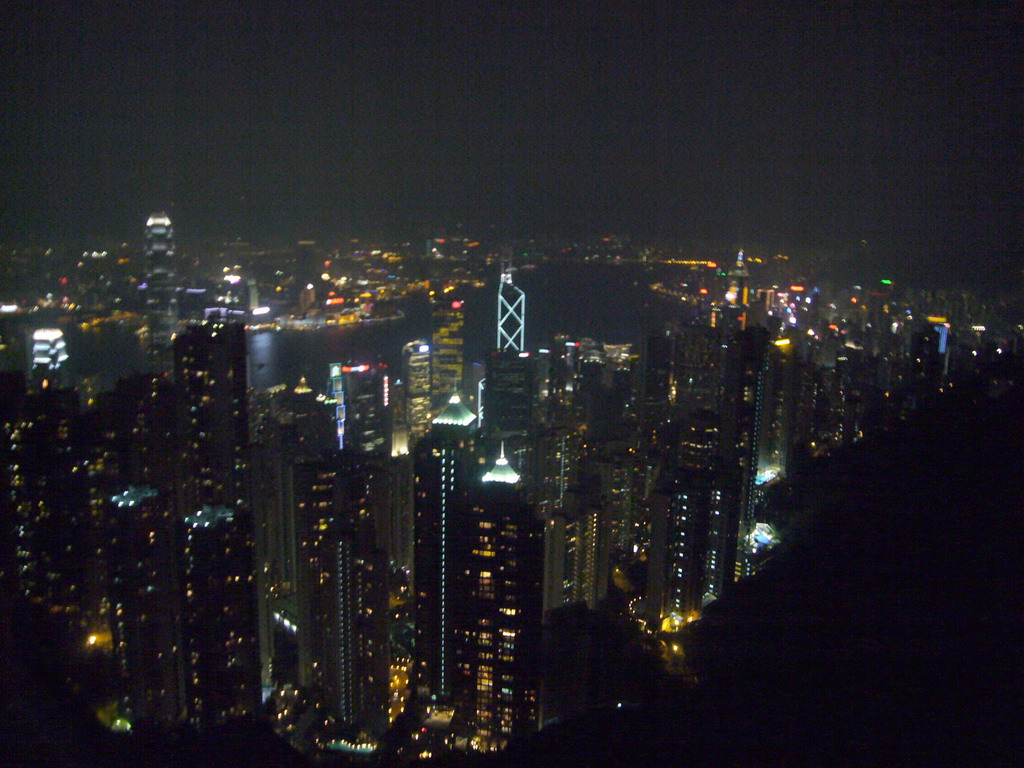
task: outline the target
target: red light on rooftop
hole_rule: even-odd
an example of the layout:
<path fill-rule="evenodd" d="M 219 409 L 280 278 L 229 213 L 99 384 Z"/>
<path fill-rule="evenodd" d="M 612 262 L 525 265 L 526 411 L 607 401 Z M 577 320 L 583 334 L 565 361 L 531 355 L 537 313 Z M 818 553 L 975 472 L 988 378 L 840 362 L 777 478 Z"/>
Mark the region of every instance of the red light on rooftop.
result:
<path fill-rule="evenodd" d="M 708 294 L 708 289 L 706 288 L 702 288 L 698 290 L 700 294 L 704 295 Z"/>
<path fill-rule="evenodd" d="M 453 309 L 459 309 L 462 307 L 463 303 L 462 301 L 453 301 L 451 305 L 452 310 Z"/>

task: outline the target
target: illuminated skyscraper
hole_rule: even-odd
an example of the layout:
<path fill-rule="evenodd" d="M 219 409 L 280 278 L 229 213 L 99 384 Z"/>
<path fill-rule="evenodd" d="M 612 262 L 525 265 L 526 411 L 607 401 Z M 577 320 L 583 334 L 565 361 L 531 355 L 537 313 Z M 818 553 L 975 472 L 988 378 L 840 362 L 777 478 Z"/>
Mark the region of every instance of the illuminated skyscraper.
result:
<path fill-rule="evenodd" d="M 37 329 L 33 334 L 32 361 L 32 369 L 33 379 L 42 387 L 61 386 L 65 377 L 62 368 L 68 357 L 65 340 L 61 329 Z"/>
<path fill-rule="evenodd" d="M 452 694 L 457 718 L 474 728 L 484 747 L 501 747 L 510 739 L 538 728 L 543 559 L 543 526 L 518 490 L 519 475 L 508 462 L 502 446 L 498 459 L 469 490 L 461 503 L 456 536 L 452 624 L 453 655 Z"/>
<path fill-rule="evenodd" d="M 343 365 L 336 363 L 330 365 L 329 394 L 335 401 L 336 422 L 339 447 L 364 453 L 378 453 L 387 451 L 391 448 L 389 415 L 390 397 L 390 379 L 385 365 Z"/>
<path fill-rule="evenodd" d="M 147 219 L 145 230 L 145 257 L 147 265 L 147 278 L 144 284 L 146 301 L 150 336 L 149 341 L 151 353 L 163 357 L 169 352 L 178 323 L 178 304 L 176 299 L 174 282 L 175 276 L 175 245 L 173 228 L 167 213 L 155 213 Z"/>
<path fill-rule="evenodd" d="M 244 325 L 212 317 L 201 324 L 189 326 L 174 342 L 175 378 L 179 394 L 179 443 L 181 463 L 181 496 L 184 514 L 191 514 L 205 505 L 235 507 L 244 502 L 243 482 L 246 470 L 245 459 L 249 438 L 246 398 L 247 388 L 246 349 Z"/>
<path fill-rule="evenodd" d="M 453 592 L 457 567 L 455 560 L 457 527 L 461 499 L 476 470 L 473 460 L 473 426 L 476 418 L 456 395 L 452 395 L 447 406 L 433 421 L 431 431 L 414 448 L 414 527 L 415 643 L 414 678 L 421 695 L 443 700 L 449 698 L 454 670 L 452 614 L 457 608 Z"/>
<path fill-rule="evenodd" d="M 431 395 L 432 407 L 437 408 L 448 401 L 452 394 L 462 389 L 464 368 L 463 337 L 464 317 L 463 300 L 452 298 L 452 293 L 446 293 L 435 299 L 432 310 Z"/>
<path fill-rule="evenodd" d="M 173 259 L 175 252 L 174 234 L 171 221 L 165 213 L 155 213 L 147 219 L 145 231 L 145 253 L 147 260 L 149 275 L 173 276 L 174 272 Z"/>
<path fill-rule="evenodd" d="M 423 436 L 429 428 L 430 416 L 431 352 L 429 344 L 424 340 L 409 342 L 403 347 L 402 364 L 402 378 L 405 390 L 405 411 L 404 418 L 411 435 L 415 440 Z"/>
<path fill-rule="evenodd" d="M 497 329 L 497 350 L 525 351 L 525 294 L 521 289 L 514 285 L 512 278 L 512 269 L 510 261 L 504 260 L 502 267 L 498 296 Z"/>
<path fill-rule="evenodd" d="M 374 734 L 381 734 L 388 726 L 389 661 L 387 635 L 387 557 L 377 545 L 373 515 L 368 512 L 376 493 L 375 468 L 362 457 L 339 451 L 324 458 L 299 462 L 294 471 L 295 504 L 298 541 L 298 613 L 299 683 L 312 689 L 331 717 L 346 725 L 355 726 Z"/>
<path fill-rule="evenodd" d="M 182 640 L 186 656 L 186 686 L 190 721 L 204 726 L 251 713 L 260 701 L 260 684 L 253 523 L 247 500 L 248 423 L 245 331 L 243 325 L 213 316 L 201 324 L 188 326 L 174 341 L 175 378 L 178 394 L 179 481 L 177 485 L 179 520 L 183 521 L 183 606 Z"/>

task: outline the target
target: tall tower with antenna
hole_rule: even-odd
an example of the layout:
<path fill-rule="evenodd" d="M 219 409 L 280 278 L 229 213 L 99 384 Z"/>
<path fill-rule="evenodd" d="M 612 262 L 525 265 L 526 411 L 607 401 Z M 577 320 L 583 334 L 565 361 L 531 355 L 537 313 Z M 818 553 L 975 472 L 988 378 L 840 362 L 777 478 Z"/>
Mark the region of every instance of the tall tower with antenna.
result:
<path fill-rule="evenodd" d="M 499 351 L 510 350 L 521 352 L 525 350 L 525 293 L 513 283 L 512 276 L 513 269 L 510 256 L 503 256 L 501 263 L 501 276 L 498 295 L 497 330 L 497 347 Z"/>

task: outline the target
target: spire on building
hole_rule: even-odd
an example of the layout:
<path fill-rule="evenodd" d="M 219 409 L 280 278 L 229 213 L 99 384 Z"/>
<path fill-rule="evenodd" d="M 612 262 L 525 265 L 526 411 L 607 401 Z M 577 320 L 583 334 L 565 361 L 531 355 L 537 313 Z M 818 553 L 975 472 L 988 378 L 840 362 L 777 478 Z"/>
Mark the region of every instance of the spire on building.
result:
<path fill-rule="evenodd" d="M 515 484 L 519 482 L 520 476 L 511 466 L 504 452 L 504 441 L 501 442 L 500 454 L 493 468 L 483 475 L 482 482 L 486 483 L 493 482 L 497 482 L 511 484 Z"/>

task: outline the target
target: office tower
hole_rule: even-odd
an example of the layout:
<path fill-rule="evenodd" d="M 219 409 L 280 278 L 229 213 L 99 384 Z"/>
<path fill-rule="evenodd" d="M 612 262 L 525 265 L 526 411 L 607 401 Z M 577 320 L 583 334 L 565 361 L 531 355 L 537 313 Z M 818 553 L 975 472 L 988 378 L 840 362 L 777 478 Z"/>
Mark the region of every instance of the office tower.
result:
<path fill-rule="evenodd" d="M 425 434 L 430 427 L 431 397 L 431 352 L 429 344 L 423 339 L 404 344 L 402 355 L 402 379 L 405 391 L 405 399 L 404 420 L 409 430 L 411 441 L 414 442 Z"/>
<path fill-rule="evenodd" d="M 145 252 L 149 274 L 165 276 L 174 275 L 174 263 L 175 247 L 173 227 L 170 218 L 164 213 L 154 213 L 147 220 L 145 230 Z"/>
<path fill-rule="evenodd" d="M 42 388 L 66 386 L 66 373 L 64 365 L 68 359 L 68 355 L 63 332 L 58 329 L 37 329 L 32 336 L 32 378 L 36 385 Z"/>
<path fill-rule="evenodd" d="M 386 365 L 343 365 L 336 363 L 330 365 L 329 396 L 335 401 L 337 434 L 340 448 L 366 453 L 390 452 L 391 426 L 389 422 L 390 410 L 390 382 Z"/>
<path fill-rule="evenodd" d="M 727 274 L 729 286 L 724 298 L 732 305 L 744 308 L 749 306 L 749 271 L 744 260 L 744 253 L 741 249 L 738 254 L 736 261 L 729 270 Z"/>
<path fill-rule="evenodd" d="M 449 396 L 462 390 L 464 367 L 464 341 L 463 336 L 464 316 L 463 301 L 449 292 L 435 297 L 432 307 L 431 370 L 431 398 L 433 407 L 437 408 L 448 402 Z"/>
<path fill-rule="evenodd" d="M 110 624 L 115 658 L 125 691 L 126 717 L 134 724 L 147 723 L 168 727 L 178 724 L 187 712 L 184 686 L 183 653 L 179 652 L 181 608 L 177 567 L 177 528 L 172 499 L 151 487 L 131 485 L 110 498 L 106 510 L 110 614 Z"/>
<path fill-rule="evenodd" d="M 205 505 L 234 508 L 244 503 L 244 483 L 246 471 L 246 455 L 249 437 L 246 398 L 246 350 L 244 325 L 217 318 L 210 318 L 200 324 L 188 326 L 176 339 L 174 345 L 175 379 L 178 391 L 178 422 L 181 480 L 179 484 L 180 506 L 183 515 L 194 513 Z"/>
<path fill-rule="evenodd" d="M 375 488 L 362 458 L 337 453 L 322 459 L 300 461 L 295 467 L 296 522 L 299 546 L 297 615 L 300 684 L 311 687 L 325 710 L 325 714 L 341 723 L 379 735 L 388 727 L 389 662 L 387 634 L 387 560 L 384 552 L 377 546 L 372 514 L 368 511 Z"/>
<path fill-rule="evenodd" d="M 260 680 L 256 593 L 253 563 L 252 521 L 246 508 L 204 505 L 185 516 L 182 522 L 182 646 L 185 662 L 186 696 L 190 721 L 197 726 L 207 726 L 253 714 L 260 702 Z"/>
<path fill-rule="evenodd" d="M 493 465 L 467 493 L 456 534 L 457 562 L 452 609 L 454 664 L 452 691 L 457 716 L 475 729 L 479 749 L 503 747 L 509 739 L 538 728 L 542 603 L 543 527 L 517 489 L 519 478 L 502 451 Z"/>
<path fill-rule="evenodd" d="M 452 642 L 453 581 L 456 570 L 454 539 L 460 500 L 475 472 L 472 435 L 475 416 L 463 405 L 459 396 L 454 393 L 443 411 L 433 420 L 431 431 L 414 448 L 414 526 L 415 652 L 413 677 L 420 694 L 428 700 L 447 699 L 450 694 L 453 669 Z"/>
<path fill-rule="evenodd" d="M 497 350 L 525 351 L 525 295 L 523 291 L 513 284 L 511 261 L 503 260 L 498 293 L 497 332 Z"/>
<path fill-rule="evenodd" d="M 147 265 L 147 277 L 144 286 L 149 327 L 149 343 L 151 353 L 163 356 L 170 350 L 173 337 L 177 330 L 178 318 L 178 307 L 175 295 L 175 244 L 172 224 L 166 213 L 155 213 L 147 219 L 145 230 L 145 257 Z"/>
<path fill-rule="evenodd" d="M 531 427 L 534 398 L 534 366 L 529 352 L 518 352 L 510 350 L 493 350 L 488 354 L 486 379 L 483 391 L 483 414 L 482 425 L 489 435 L 498 437 L 525 436 Z"/>

